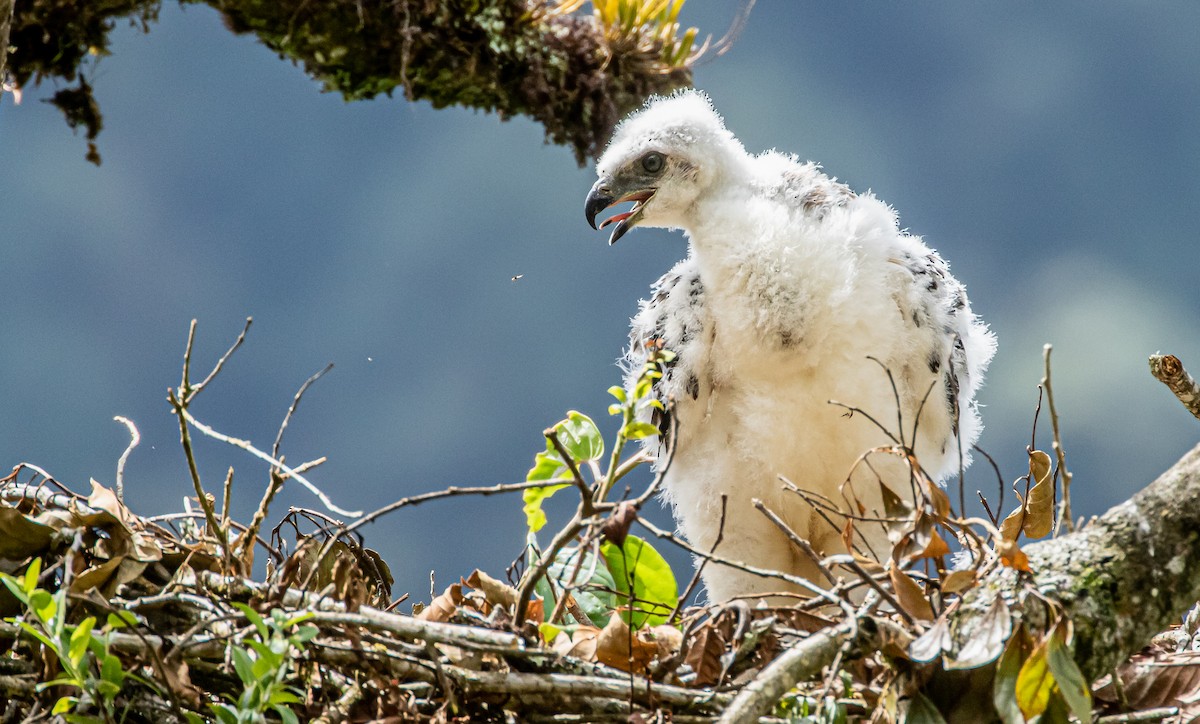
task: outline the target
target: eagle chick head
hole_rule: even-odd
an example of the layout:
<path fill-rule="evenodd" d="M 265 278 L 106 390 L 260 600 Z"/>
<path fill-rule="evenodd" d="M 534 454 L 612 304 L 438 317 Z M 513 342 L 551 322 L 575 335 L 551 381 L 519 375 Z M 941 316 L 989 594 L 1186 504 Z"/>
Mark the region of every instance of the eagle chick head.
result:
<path fill-rule="evenodd" d="M 686 227 L 689 209 L 708 191 L 731 171 L 745 153 L 741 144 L 725 127 L 706 94 L 695 90 L 684 90 L 669 96 L 651 98 L 645 106 L 619 124 L 606 150 L 597 163 L 597 180 L 586 199 L 585 214 L 593 228 L 615 225 L 609 241 L 614 243 L 635 225 L 673 228 Z M 596 226 L 596 216 L 603 210 L 622 202 L 635 202 L 629 211 L 616 214 Z"/>

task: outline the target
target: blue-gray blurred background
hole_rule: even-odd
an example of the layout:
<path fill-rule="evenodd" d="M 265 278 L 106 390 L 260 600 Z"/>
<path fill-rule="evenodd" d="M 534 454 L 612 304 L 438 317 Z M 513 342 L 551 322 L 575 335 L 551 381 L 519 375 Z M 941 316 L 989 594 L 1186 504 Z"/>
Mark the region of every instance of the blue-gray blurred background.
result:
<path fill-rule="evenodd" d="M 349 105 L 249 38 L 231 36 L 211 9 L 167 5 L 149 34 L 123 28 L 92 80 L 105 116 L 100 169 L 84 161 L 85 144 L 42 99 L 54 89 L 28 89 L 22 106 L 0 100 L 0 469 L 29 460 L 84 492 L 90 476 L 110 486 L 128 434 L 111 417 L 132 417 L 143 437 L 125 472 L 130 505 L 144 514 L 176 511 L 191 488 L 164 392 L 178 382 L 188 320 L 199 318 L 195 365 L 204 373 L 252 314 L 255 322 L 246 345 L 192 409 L 201 420 L 267 449 L 297 386 L 329 361 L 337 366 L 305 396 L 283 447 L 292 463 L 327 454 L 329 462 L 310 476 L 341 505 L 370 510 L 399 497 L 446 486 L 523 480 L 544 428 L 573 407 L 603 419 L 629 319 L 650 283 L 686 251 L 680 235 L 643 229 L 612 248 L 584 223 L 582 204 L 593 177 L 531 122 L 386 98 Z M 1010 482 L 1024 471 L 1045 341 L 1055 343 L 1055 386 L 1079 514 L 1095 514 L 1132 494 L 1196 442 L 1200 426 L 1146 370 L 1147 354 L 1173 351 L 1200 371 L 1200 222 L 1200 5 L 1191 2 L 763 3 L 732 51 L 697 68 L 696 78 L 749 149 L 781 148 L 823 163 L 832 174 L 895 205 L 905 226 L 942 251 L 1001 341 L 982 397 L 986 427 L 982 441 Z M 366 529 L 367 541 L 389 560 L 401 590 L 424 597 L 431 568 L 442 585 L 478 566 L 498 574 L 520 549 L 523 531 L 519 497 L 447 501 L 400 512 Z M 266 466 L 233 448 L 203 440 L 198 449 L 201 474 L 213 490 L 234 464 L 238 514 L 249 514 L 266 479 Z M 719 36 L 736 13 L 734 2 L 691 0 L 683 20 Z M 996 490 L 994 474 L 980 464 L 968 471 L 968 489 Z M 295 486 L 282 502 L 318 508 L 313 496 Z"/>

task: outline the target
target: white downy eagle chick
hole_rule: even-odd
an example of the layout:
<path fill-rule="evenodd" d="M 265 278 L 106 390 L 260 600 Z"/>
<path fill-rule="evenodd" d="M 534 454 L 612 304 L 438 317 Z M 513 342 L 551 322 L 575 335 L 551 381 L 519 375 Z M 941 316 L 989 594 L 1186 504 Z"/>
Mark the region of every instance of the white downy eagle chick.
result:
<path fill-rule="evenodd" d="M 873 453 L 869 466 L 854 464 L 867 450 L 895 444 L 874 420 L 915 451 L 922 467 L 939 482 L 959 470 L 981 429 L 974 398 L 995 348 L 994 336 L 971 311 L 965 291 L 936 252 L 899 228 L 895 211 L 869 193 L 858 195 L 813 164 L 775 150 L 751 156 L 727 129 L 704 93 L 688 91 L 654 99 L 621 123 L 597 166 L 598 178 L 586 201 L 586 218 L 594 228 L 599 212 L 625 201 L 635 205 L 600 224 L 613 226 L 610 244 L 635 226 L 681 228 L 688 238 L 688 256 L 657 281 L 632 322 L 631 345 L 625 360 L 632 387 L 652 345 L 664 347 L 677 355 L 653 390 L 660 400 L 673 402 L 675 449 L 662 485 L 681 533 L 698 549 L 709 550 L 720 532 L 722 495 L 727 497 L 720 557 L 816 579 L 819 571 L 751 502 L 758 498 L 824 555 L 844 551 L 840 515 L 819 512 L 781 484 L 781 476 L 847 510 L 845 480 L 870 516 L 882 514 L 880 478 L 897 494 L 911 499 L 909 470 L 899 457 Z M 708 564 L 702 576 L 711 601 L 740 595 L 795 590 L 792 586 L 726 566 Z M 855 545 L 885 557 L 890 550 L 881 524 L 859 521 Z M 661 440 L 649 441 L 660 453 L 666 448 Z"/>

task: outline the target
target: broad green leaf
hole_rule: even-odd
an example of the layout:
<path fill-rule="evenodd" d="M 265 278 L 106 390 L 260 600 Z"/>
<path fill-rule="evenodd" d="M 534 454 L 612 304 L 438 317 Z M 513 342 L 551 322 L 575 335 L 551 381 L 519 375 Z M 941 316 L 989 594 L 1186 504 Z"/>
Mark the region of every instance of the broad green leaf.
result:
<path fill-rule="evenodd" d="M 527 489 L 523 493 L 523 499 L 525 503 L 523 510 L 526 516 L 529 532 L 538 532 L 548 521 L 542 506 L 543 502 L 560 490 L 569 486 L 569 484 L 557 484 L 547 486 Z"/>
<path fill-rule="evenodd" d="M 654 436 L 659 434 L 659 429 L 654 425 L 650 423 L 641 421 L 632 421 L 622 429 L 622 434 L 628 439 L 641 439 Z"/>
<path fill-rule="evenodd" d="M 30 595 L 28 605 L 38 619 L 44 623 L 49 624 L 53 622 L 56 616 L 58 609 L 58 604 L 54 596 L 42 589 L 36 589 Z"/>
<path fill-rule="evenodd" d="M 59 715 L 67 712 L 77 703 L 77 698 L 72 696 L 63 696 L 58 699 L 53 706 L 51 712 L 52 715 Z"/>
<path fill-rule="evenodd" d="M 577 463 L 600 459 L 604 452 L 604 443 L 601 433 L 591 418 L 577 411 L 568 411 L 568 418 L 558 423 L 554 428 L 558 433 L 558 438 L 568 453 Z"/>
<path fill-rule="evenodd" d="M 129 626 L 137 626 L 137 616 L 130 611 L 118 610 L 109 613 L 106 620 L 106 626 L 111 630 L 120 629 Z"/>
<path fill-rule="evenodd" d="M 567 466 L 559 454 L 552 447 L 548 440 L 547 443 L 548 451 L 538 453 L 535 457 L 535 465 L 527 472 L 526 482 L 534 482 L 555 479 Z"/>
<path fill-rule="evenodd" d="M 1049 637 L 1046 656 L 1048 665 L 1063 697 L 1071 712 L 1082 721 L 1090 721 L 1092 706 L 1090 687 L 1080 671 L 1064 641 L 1066 636 L 1065 625 L 1060 623 Z"/>
<path fill-rule="evenodd" d="M 114 684 L 118 690 L 124 681 L 126 674 L 118 657 L 110 654 L 104 657 L 101 664 L 101 676 L 104 681 Z"/>
<path fill-rule="evenodd" d="M 618 605 L 618 597 L 611 592 L 618 588 L 607 566 L 589 551 L 585 551 L 580 562 L 578 548 L 572 547 L 562 550 L 548 569 L 549 581 L 544 577 L 535 584 L 535 592 L 545 600 L 544 616 L 549 617 L 552 613 L 556 602 L 565 587 L 571 587 L 576 602 L 593 624 L 601 627 Z M 575 573 L 584 580 L 570 581 Z"/>
<path fill-rule="evenodd" d="M 664 623 L 678 602 L 678 588 L 674 575 L 666 561 L 649 543 L 634 535 L 627 535 L 623 546 L 619 547 L 608 541 L 601 543 L 601 549 L 616 584 L 616 590 L 624 597 L 623 606 L 632 600 L 632 607 L 635 611 L 631 623 L 628 611 L 622 613 L 622 618 L 636 630 L 641 628 L 648 623 L 652 626 Z"/>
<path fill-rule="evenodd" d="M 1026 720 L 1044 713 L 1055 685 L 1054 677 L 1047 663 L 1047 646 L 1044 642 L 1037 646 L 1021 666 L 1016 679 L 1015 689 L 1017 703 Z"/>
<path fill-rule="evenodd" d="M 276 705 L 273 708 L 280 717 L 283 723 L 284 724 L 298 724 L 298 718 L 291 708 L 281 705 Z"/>

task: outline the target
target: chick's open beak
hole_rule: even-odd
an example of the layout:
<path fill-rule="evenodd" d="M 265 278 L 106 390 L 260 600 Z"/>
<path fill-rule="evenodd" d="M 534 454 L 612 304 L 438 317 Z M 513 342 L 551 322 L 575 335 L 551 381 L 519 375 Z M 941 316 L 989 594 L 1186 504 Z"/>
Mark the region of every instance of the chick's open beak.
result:
<path fill-rule="evenodd" d="M 600 179 L 590 190 L 585 203 L 585 215 L 588 222 L 594 229 L 602 229 L 610 225 L 615 224 L 609 240 L 611 246 L 639 221 L 646 202 L 652 198 L 657 189 L 651 188 L 638 190 L 615 197 L 612 187 Z M 597 225 L 596 215 L 614 205 L 631 201 L 635 204 L 629 211 L 616 214 Z"/>

